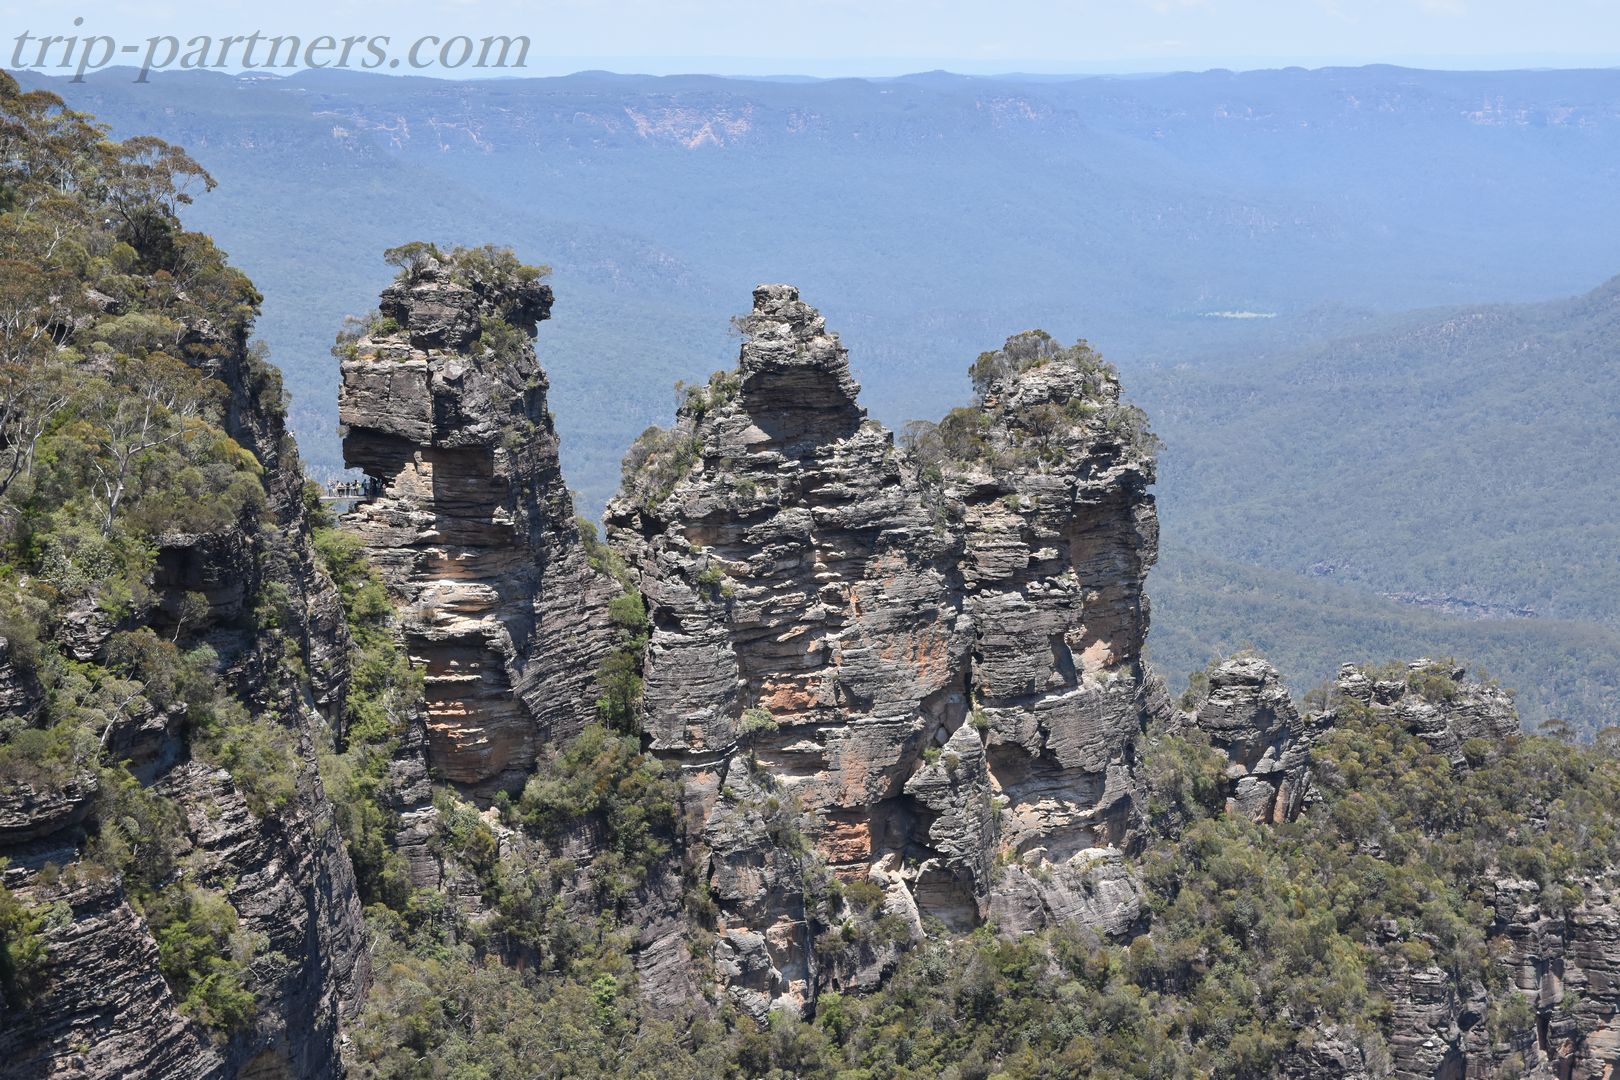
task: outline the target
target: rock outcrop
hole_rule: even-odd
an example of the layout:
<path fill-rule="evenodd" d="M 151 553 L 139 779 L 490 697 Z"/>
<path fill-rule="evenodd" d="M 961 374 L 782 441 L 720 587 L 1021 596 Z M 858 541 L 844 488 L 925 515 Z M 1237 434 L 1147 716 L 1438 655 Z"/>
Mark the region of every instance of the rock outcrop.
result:
<path fill-rule="evenodd" d="M 1607 880 L 1581 879 L 1574 897 L 1562 887 L 1550 898 L 1534 880 L 1497 879 L 1487 922 L 1477 928 L 1502 978 L 1489 988 L 1474 977 L 1461 982 L 1437 962 L 1389 962 L 1374 971 L 1378 994 L 1389 1005 L 1381 1044 L 1349 1031 L 1323 1031 L 1294 1051 L 1280 1074 L 1305 1080 L 1332 1077 L 1409 1080 L 1505 1076 L 1608 1080 L 1620 1058 L 1620 905 Z M 1228 811 L 1267 825 L 1311 813 L 1310 780 L 1313 748 L 1352 708 L 1395 723 L 1450 760 L 1453 770 L 1468 770 L 1521 729 L 1511 695 L 1497 686 L 1471 680 L 1461 666 L 1425 659 L 1374 670 L 1346 664 L 1338 676 L 1332 708 L 1302 717 L 1293 707 L 1274 669 L 1260 658 L 1241 657 L 1212 665 L 1198 706 L 1180 720 L 1205 732 L 1230 761 Z M 1430 940 L 1390 918 L 1382 930 L 1388 944 Z"/>
<path fill-rule="evenodd" d="M 1267 661 L 1254 657 L 1239 657 L 1216 664 L 1206 673 L 1207 685 L 1188 721 L 1209 736 L 1212 745 L 1228 757 L 1228 812 L 1237 813 L 1259 824 L 1293 820 L 1301 810 L 1308 787 L 1310 719 L 1298 713 L 1279 674 Z"/>
<path fill-rule="evenodd" d="M 1162 685 L 1141 660 L 1150 618 L 1143 582 L 1158 553 L 1158 523 L 1152 494 L 1156 445 L 1139 410 L 1122 402 L 1118 376 L 1083 342 L 1066 349 L 1038 330 L 1011 337 L 1000 351 L 981 355 L 973 369 L 979 408 L 954 412 L 932 432 L 913 437 L 913 463 L 926 482 L 937 466 L 948 511 L 962 540 L 963 614 L 972 634 L 968 662 L 975 724 L 984 728 L 988 770 L 1000 803 L 1001 846 L 1013 857 L 1002 878 L 1001 895 L 1042 896 L 1042 907 L 1002 915 L 1016 925 L 1036 926 L 1094 909 L 1109 927 L 1123 930 L 1136 914 L 1116 852 L 1134 827 L 1138 807 L 1134 746 L 1149 717 L 1169 710 Z"/>
<path fill-rule="evenodd" d="M 1133 816 L 1133 742 L 1158 694 L 1139 656 L 1149 617 L 1140 586 L 1156 550 L 1151 445 L 1119 398 L 1117 379 L 1088 351 L 1011 343 L 979 404 L 904 450 L 861 409 L 843 345 L 791 286 L 758 287 L 737 368 L 688 391 L 673 430 L 643 434 L 625 462 L 625 489 L 608 509 L 609 540 L 633 571 L 651 616 L 641 717 L 651 751 L 681 766 L 720 905 L 720 967 L 753 989 L 753 1006 L 804 1004 L 817 990 L 805 901 L 777 852 L 756 850 L 731 827 L 728 788 L 762 789 L 802 810 L 810 843 L 841 878 L 901 882 L 917 912 L 962 929 L 986 920 L 1003 890 L 1009 915 L 1028 926 L 1088 912 L 1091 896 L 1109 929 L 1135 920 L 1134 891 L 1102 850 L 1123 840 Z M 739 860 L 776 885 L 760 894 L 725 886 Z"/>
<path fill-rule="evenodd" d="M 51 964 L 45 991 L 30 1003 L 26 1015 L 0 1013 L 8 1021 L 0 1030 L 0 1075 L 12 1077 L 149 1077 L 200 1078 L 224 1076 L 225 1056 L 200 1027 L 187 1021 L 178 1011 L 175 998 L 160 973 L 157 947 L 143 919 L 131 907 L 118 883 L 108 881 L 60 889 L 33 889 L 24 894 L 30 902 L 49 909 L 53 917 L 46 938 Z"/>
<path fill-rule="evenodd" d="M 1587 882 L 1581 901 L 1571 910 L 1553 910 L 1535 882 L 1507 879 L 1498 882 L 1492 935 L 1509 943 L 1501 961 L 1508 970 L 1510 985 L 1529 1000 L 1537 1014 L 1533 1031 L 1524 1033 L 1521 1055 L 1540 1075 L 1607 1080 L 1620 1062 L 1620 897 L 1609 887 Z"/>
<path fill-rule="evenodd" d="M 1465 763 L 1464 744 L 1473 738 L 1494 742 L 1518 733 L 1521 725 L 1511 694 L 1502 688 L 1468 680 L 1465 668 L 1424 658 L 1410 662 L 1404 670 L 1395 673 L 1371 672 L 1347 664 L 1341 669 L 1337 684 L 1339 694 L 1377 712 L 1390 712 L 1401 725 L 1425 741 L 1459 768 Z"/>
<path fill-rule="evenodd" d="M 650 1015 L 678 1024 L 720 1001 L 763 1023 L 772 1010 L 809 1011 L 822 991 L 870 992 L 926 934 L 992 924 L 1006 936 L 1074 925 L 1125 942 L 1152 925 L 1129 861 L 1147 837 L 1136 745 L 1144 730 L 1196 732 L 1225 758 L 1226 811 L 1255 825 L 1309 829 L 1335 773 L 1311 774 L 1336 724 L 1391 722 L 1435 748 L 1438 773 L 1464 778 L 1520 727 L 1511 695 L 1446 662 L 1343 671 L 1326 710 L 1301 714 L 1267 662 L 1243 656 L 1212 665 L 1192 707 L 1177 713 L 1142 657 L 1150 614 L 1142 583 L 1157 554 L 1153 440 L 1100 357 L 1032 330 L 974 363 L 975 404 L 895 437 L 864 414 L 843 344 L 789 285 L 757 288 L 737 367 L 687 391 L 672 430 L 651 429 L 632 447 L 604 546 L 575 522 L 531 338 L 552 303 L 545 285 L 457 255 L 424 258 L 390 288 L 342 362 L 346 457 L 368 475 L 368 495 L 344 524 L 368 549 L 400 607 L 399 633 L 426 681 L 426 701 L 390 744 L 380 798 L 412 885 L 437 890 L 475 927 L 497 909 L 478 873 L 447 849 L 432 795 L 435 780 L 482 804 L 494 847 L 558 878 L 563 909 L 586 914 L 606 826 L 588 814 L 543 839 L 488 807 L 593 718 L 609 717 L 684 779 L 677 838 L 637 884 L 624 935 Z M 147 907 L 156 894 L 80 860 L 108 789 L 131 779 L 96 767 L 20 778 L 0 793 L 3 883 L 37 913 L 48 960 L 34 1000 L 0 1000 L 0 1076 L 338 1077 L 343 1033 L 370 979 L 356 884 L 315 765 L 322 724 L 342 725 L 350 653 L 339 596 L 315 559 L 296 455 L 274 406 L 275 382 L 235 339 L 202 325 L 189 330 L 226 393 L 230 432 L 262 464 L 266 514 L 205 535 L 162 536 L 142 624 L 211 648 L 234 705 L 277 723 L 296 764 L 286 798 L 255 811 L 250 782 L 194 756 L 187 706 L 133 705 L 107 726 L 101 750 L 174 814 L 169 886 L 205 889 L 229 902 L 254 949 L 242 977 L 256 1008 L 236 1031 L 205 1030 L 165 978 Z M 1455 969 L 1422 919 L 1369 923 L 1378 961 L 1366 971 L 1377 1017 L 1310 1033 L 1275 1068 L 1284 1077 L 1611 1079 L 1620 1053 L 1620 899 L 1602 874 L 1544 885 L 1490 867 L 1470 892 L 1480 962 Z M 0 638 L 0 714 L 34 718 L 46 700 L 21 647 Z M 119 626 L 89 605 L 62 618 L 55 643 L 79 660 L 101 660 Z"/>
<path fill-rule="evenodd" d="M 434 774 L 481 798 L 522 783 L 542 747 L 577 733 L 594 714 L 594 676 L 612 638 L 605 607 L 618 587 L 592 568 L 558 464 L 557 438 L 546 404 L 546 381 L 530 342 L 538 322 L 549 316 L 552 290 L 534 280 L 495 281 L 447 260 L 430 259 L 384 291 L 379 311 L 343 361 L 340 406 L 346 463 L 366 472 L 369 495 L 343 522 L 364 544 L 402 607 L 401 628 L 407 649 L 427 678 L 427 754 Z"/>
<path fill-rule="evenodd" d="M 1488 992 L 1476 979 L 1459 989 L 1449 973 L 1438 965 L 1393 967 L 1378 972 L 1378 988 L 1390 1005 L 1387 1071 L 1371 1073 L 1409 1080 L 1424 1078 L 1520 1075 L 1541 1078 L 1608 1078 L 1620 1056 L 1620 932 L 1614 895 L 1602 881 L 1581 881 L 1579 901 L 1554 913 L 1536 882 L 1505 878 L 1496 882 L 1493 914 L 1484 932 L 1490 953 L 1505 972 L 1504 985 Z M 1509 691 L 1470 679 L 1463 667 L 1422 658 L 1405 665 L 1376 670 L 1345 665 L 1335 685 L 1339 703 L 1315 721 L 1325 728 L 1335 724 L 1342 709 L 1355 708 L 1391 720 L 1430 745 L 1457 770 L 1470 769 L 1470 752 L 1487 757 L 1502 740 L 1518 734 L 1521 725 Z M 1524 1009 L 1517 1014 L 1506 1006 L 1511 993 L 1522 994 Z"/>

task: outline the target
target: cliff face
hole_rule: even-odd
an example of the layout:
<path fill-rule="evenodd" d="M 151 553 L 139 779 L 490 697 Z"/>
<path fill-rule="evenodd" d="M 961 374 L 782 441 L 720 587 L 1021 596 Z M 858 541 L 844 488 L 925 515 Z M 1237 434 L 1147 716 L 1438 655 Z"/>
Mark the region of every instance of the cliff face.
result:
<path fill-rule="evenodd" d="M 552 307 L 551 289 L 533 282 L 501 286 L 433 260 L 383 293 L 379 314 L 342 364 L 341 415 L 347 464 L 365 471 L 372 494 L 343 522 L 366 546 L 402 608 L 401 628 L 407 648 L 427 679 L 427 754 L 434 774 L 480 796 L 522 784 L 542 746 L 574 735 L 594 714 L 594 674 L 612 639 L 605 606 L 617 588 L 591 568 L 558 463 L 556 436 L 546 404 L 546 383 L 529 339 Z"/>
<path fill-rule="evenodd" d="M 1113 929 L 1134 920 L 1134 889 L 1109 869 L 1132 818 L 1132 745 L 1153 694 L 1139 654 L 1148 619 L 1140 585 L 1155 551 L 1150 455 L 1105 430 L 1118 411 L 1118 386 L 1105 373 L 1012 364 L 970 419 L 976 458 L 904 450 L 859 407 L 845 349 L 793 287 L 757 288 L 737 369 L 688 392 L 673 431 L 645 434 L 626 460 L 626 488 L 608 509 L 609 539 L 635 573 L 653 622 L 644 662 L 643 723 L 653 752 L 682 765 L 720 912 L 721 971 L 752 971 L 750 1007 L 808 1001 L 818 985 L 804 898 L 791 884 L 762 891 L 733 882 L 737 864 L 769 868 L 781 857 L 725 826 L 740 791 L 761 787 L 803 811 L 810 843 L 841 878 L 877 881 L 897 909 L 967 929 L 998 911 L 1024 926 L 1084 914 Z M 1062 414 L 1046 427 L 1052 458 L 1028 450 L 1026 415 L 1044 405 Z M 1077 880 L 1101 867 L 1104 899 Z"/>
<path fill-rule="evenodd" d="M 6 860 L 5 883 L 32 907 L 49 913 L 42 927 L 46 962 L 37 999 L 0 1004 L 0 1075 L 73 1078 L 276 1076 L 337 1077 L 342 1026 L 358 1011 L 370 975 L 351 867 L 314 763 L 320 710 L 337 715 L 347 683 L 346 637 L 335 589 L 315 562 L 304 503 L 302 467 L 282 420 L 279 382 L 270 368 L 248 357 L 244 332 L 226 333 L 204 322 L 186 327 L 191 366 L 224 385 L 225 431 L 256 458 L 262 471 L 264 511 L 206 534 L 160 536 L 148 604 L 119 628 L 151 627 L 167 637 L 213 649 L 224 686 L 241 708 L 268 720 L 292 749 L 292 789 L 280 807 L 255 813 L 230 773 L 193 758 L 184 709 L 145 711 L 111 721 L 103 738 L 109 760 L 127 762 L 135 781 L 173 811 L 171 847 L 187 881 L 220 892 L 234 907 L 243 935 L 260 944 L 243 983 L 257 1004 L 250 1025 L 217 1038 L 183 1013 L 160 971 L 154 932 L 118 878 L 82 868 L 86 821 L 95 811 L 99 782 L 93 767 L 64 785 L 12 785 L 0 797 L 0 860 Z M 8 666 L 0 675 L 0 703 L 12 717 L 30 716 L 42 704 L 31 679 Z M 100 660 L 113 625 L 89 618 L 62 628 L 64 646 L 76 655 Z M 141 853 L 151 824 L 114 821 L 98 824 Z M 279 627 L 267 632 L 254 613 L 272 596 L 279 608 Z M 309 671 L 309 698 L 289 673 Z"/>
<path fill-rule="evenodd" d="M 1134 923 L 1138 906 L 1117 854 L 1137 823 L 1136 740 L 1150 717 L 1168 708 L 1162 686 L 1141 661 L 1150 619 L 1142 584 L 1157 555 L 1158 523 L 1152 494 L 1155 444 L 1138 412 L 1122 403 L 1117 376 L 1083 344 L 1064 349 L 1042 332 L 1033 331 L 1010 338 L 1002 350 L 981 356 L 973 371 L 981 404 L 973 413 L 954 412 L 935 432 L 942 445 L 915 438 L 914 458 L 926 479 L 933 455 L 943 451 L 939 464 L 949 516 L 960 521 L 965 616 L 972 633 L 968 663 L 977 723 L 984 728 L 989 779 L 998 796 L 1000 846 L 1014 857 L 999 878 L 992 904 L 997 923 L 1015 932 L 1078 918 L 1117 934 Z"/>

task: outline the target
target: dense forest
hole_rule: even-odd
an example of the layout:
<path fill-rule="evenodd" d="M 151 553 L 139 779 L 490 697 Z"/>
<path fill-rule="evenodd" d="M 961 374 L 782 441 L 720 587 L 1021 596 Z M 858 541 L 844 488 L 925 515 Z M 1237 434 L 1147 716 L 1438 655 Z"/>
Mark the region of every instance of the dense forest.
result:
<path fill-rule="evenodd" d="M 1216 651 L 1241 644 L 1241 626 L 1299 626 L 1287 613 L 1311 606 L 1334 613 L 1291 641 L 1268 635 L 1276 659 L 1303 680 L 1326 679 L 1346 653 L 1365 659 L 1394 652 L 1455 651 L 1475 657 L 1521 691 L 1528 720 L 1561 719 L 1590 730 L 1605 724 L 1620 704 L 1614 595 L 1620 590 L 1620 522 L 1609 486 L 1609 449 L 1620 436 L 1614 341 L 1620 325 L 1620 279 L 1570 301 L 1446 309 L 1405 314 L 1325 345 L 1175 370 L 1173 377 L 1147 381 L 1142 397 L 1165 437 L 1164 520 L 1188 555 L 1171 555 L 1156 583 L 1165 632 L 1155 646 L 1170 671 L 1188 670 Z"/>

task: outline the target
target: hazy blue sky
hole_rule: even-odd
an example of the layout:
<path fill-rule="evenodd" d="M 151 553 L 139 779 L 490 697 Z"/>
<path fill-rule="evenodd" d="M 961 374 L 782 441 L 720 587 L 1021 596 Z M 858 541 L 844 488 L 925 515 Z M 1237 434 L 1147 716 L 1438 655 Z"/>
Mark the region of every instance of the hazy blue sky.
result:
<path fill-rule="evenodd" d="M 166 33 L 178 36 L 266 33 L 391 35 L 396 42 L 424 35 L 525 34 L 533 41 L 529 72 L 547 74 L 597 67 L 654 72 L 707 71 L 736 73 L 893 74 L 938 66 L 963 71 L 1118 71 L 1386 62 L 1431 66 L 1620 66 L 1620 0 L 965 0 L 387 0 L 307 0 L 126 3 L 0 0 L 0 50 L 10 58 L 9 40 L 24 29 L 36 34 L 96 33 L 131 42 Z"/>

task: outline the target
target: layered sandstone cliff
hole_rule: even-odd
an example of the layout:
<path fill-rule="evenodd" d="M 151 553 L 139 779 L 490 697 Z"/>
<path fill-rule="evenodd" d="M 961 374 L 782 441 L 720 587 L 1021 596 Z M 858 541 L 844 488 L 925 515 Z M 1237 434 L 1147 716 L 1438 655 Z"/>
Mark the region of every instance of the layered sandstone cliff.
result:
<path fill-rule="evenodd" d="M 625 462 L 625 489 L 608 510 L 609 539 L 633 570 L 651 615 L 642 721 L 652 751 L 682 766 L 718 900 L 721 971 L 752 971 L 750 1006 L 807 1002 L 818 988 L 807 902 L 791 876 L 771 869 L 782 858 L 722 826 L 750 796 L 789 802 L 803 812 L 808 841 L 839 877 L 880 882 L 899 910 L 964 930 L 993 915 L 1016 926 L 1084 916 L 1117 931 L 1135 920 L 1135 893 L 1117 866 L 1117 848 L 1133 820 L 1133 744 L 1156 694 L 1139 655 L 1148 624 L 1141 584 L 1155 552 L 1151 446 L 1121 406 L 1114 375 L 1087 353 L 1056 349 L 1010 356 L 977 407 L 952 421 L 968 428 L 904 450 L 859 407 L 845 348 L 791 286 L 757 288 L 737 368 L 689 391 L 673 430 L 647 432 Z M 772 889 L 732 884 L 737 862 L 760 867 Z"/>
<path fill-rule="evenodd" d="M 495 281 L 447 260 L 430 259 L 384 291 L 378 312 L 343 362 L 340 404 L 346 462 L 366 472 L 369 495 L 343 523 L 363 542 L 401 606 L 401 630 L 410 655 L 426 674 L 427 755 L 434 775 L 481 797 L 522 784 L 542 747 L 575 734 L 594 714 L 594 678 L 612 638 L 605 607 L 617 587 L 591 567 L 558 462 L 556 434 L 546 404 L 546 381 L 530 342 L 538 322 L 550 316 L 552 290 L 535 280 Z"/>

